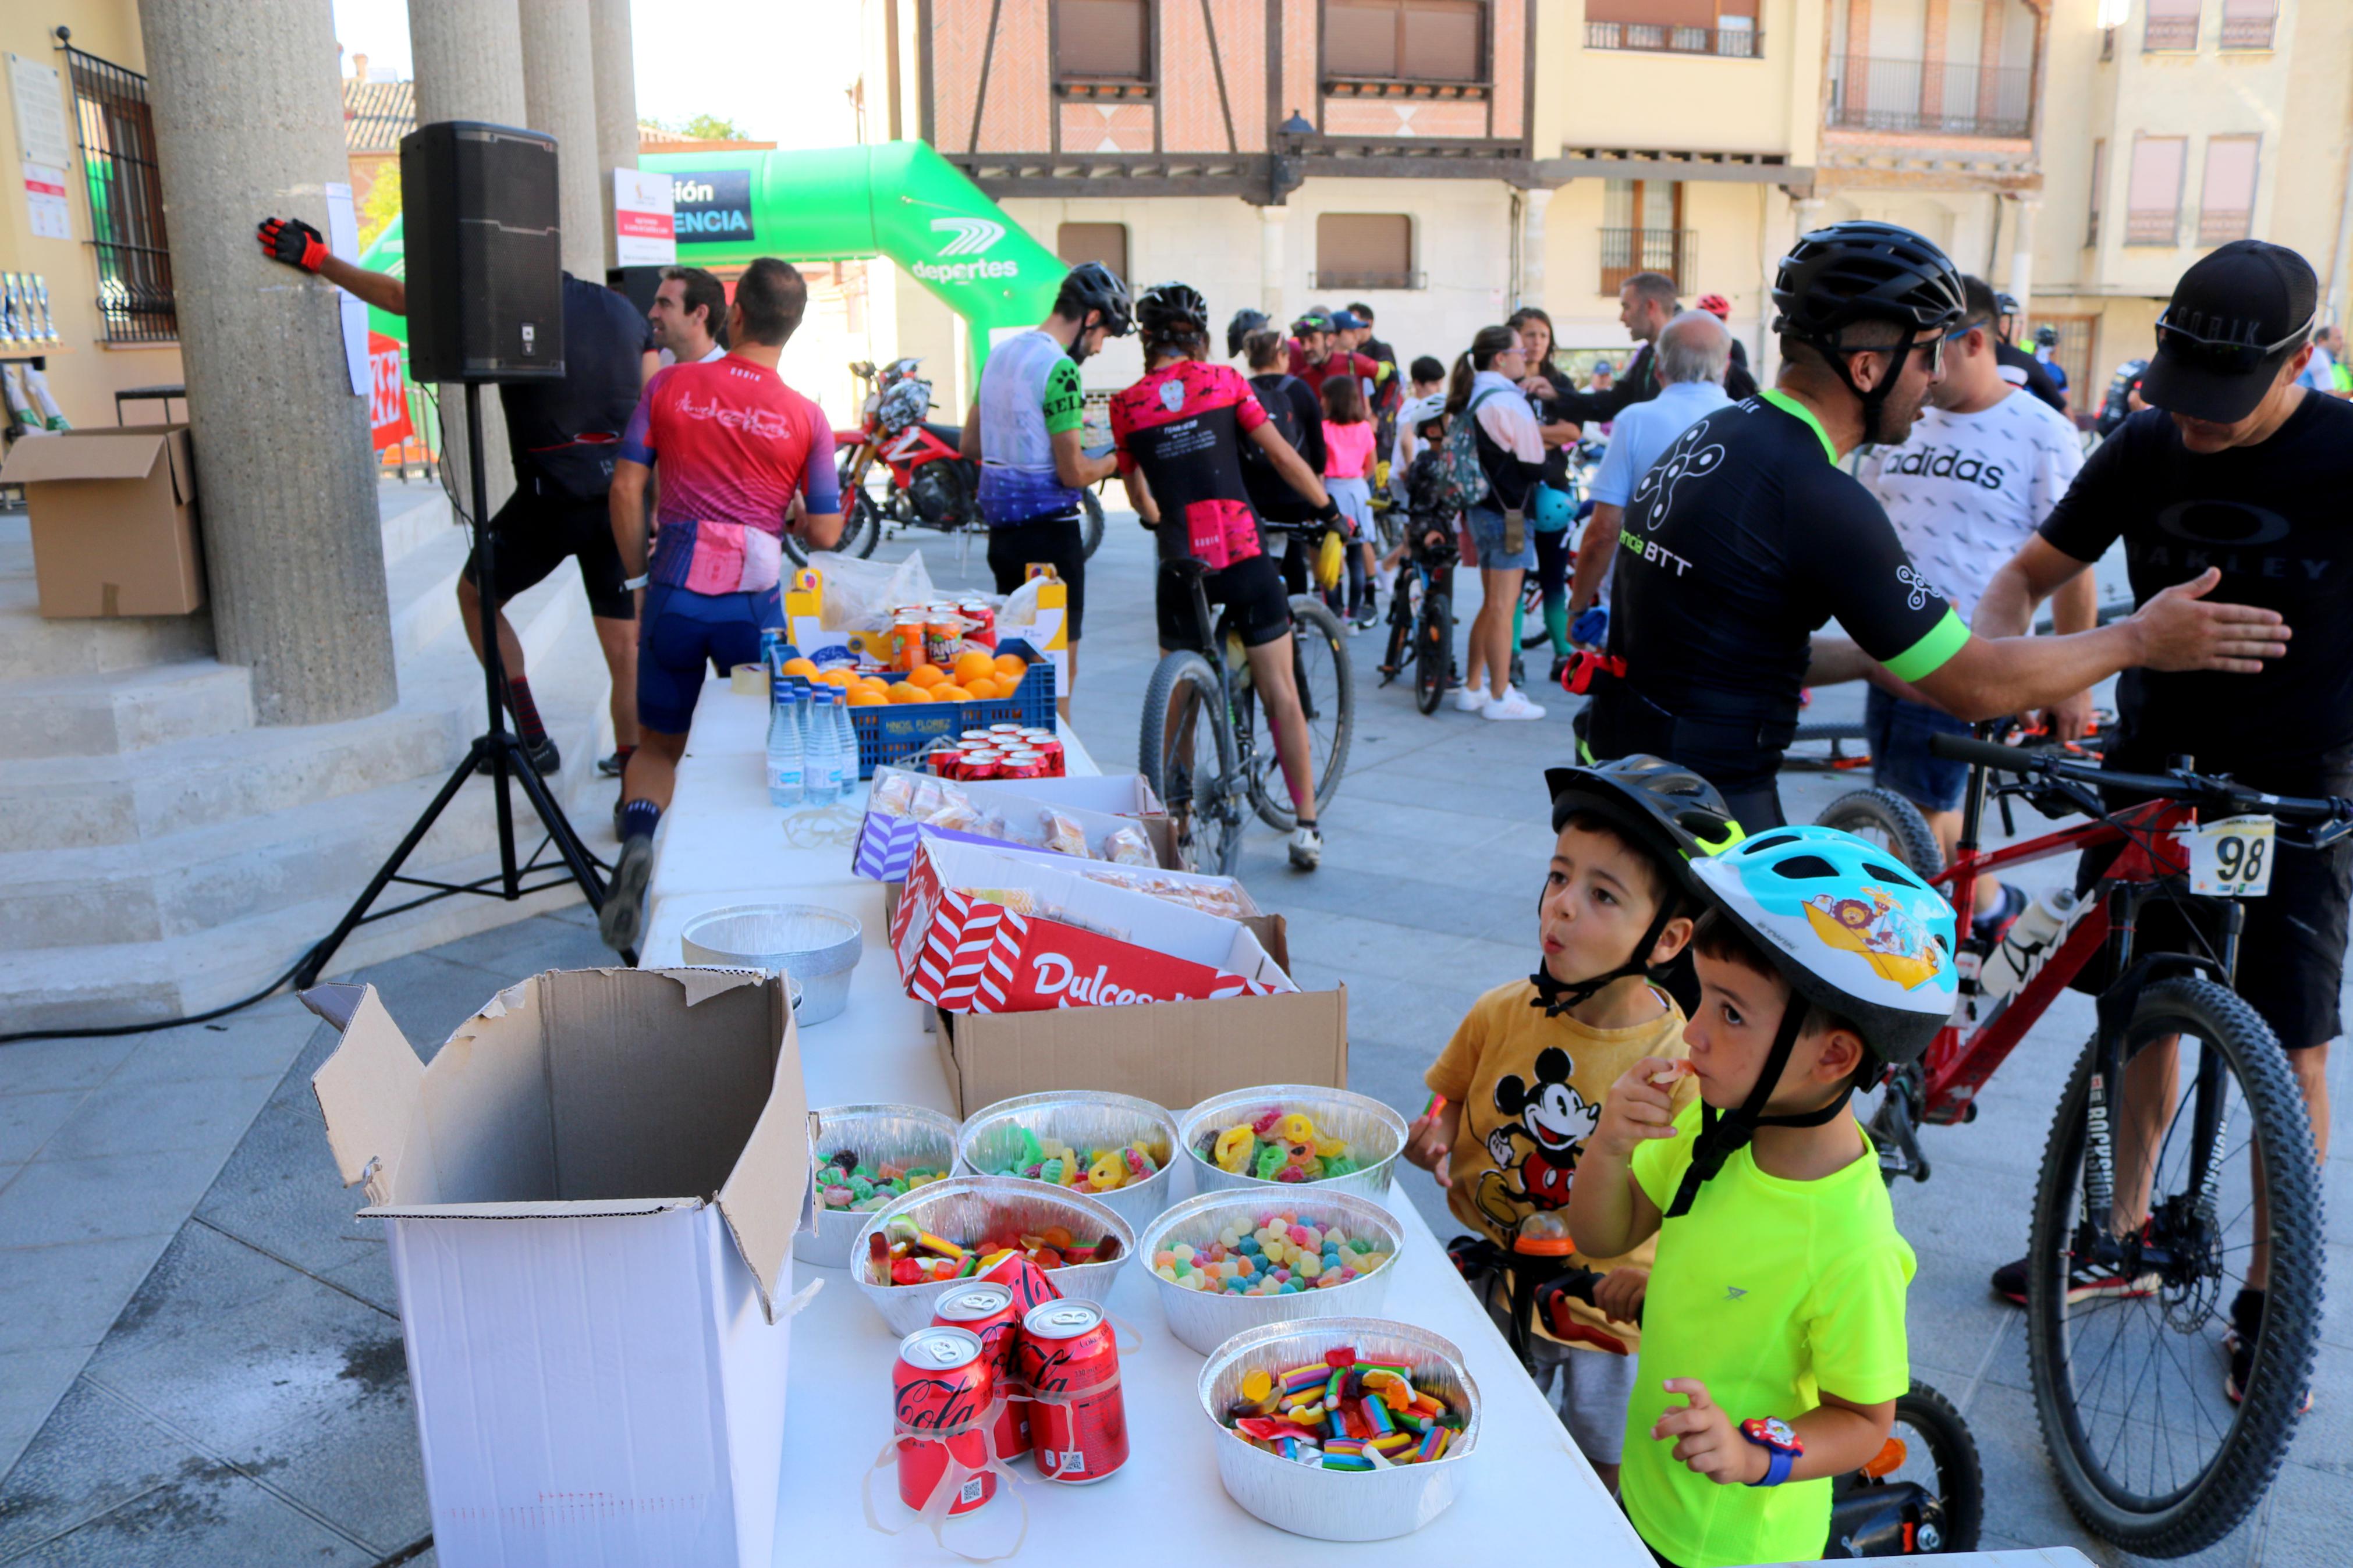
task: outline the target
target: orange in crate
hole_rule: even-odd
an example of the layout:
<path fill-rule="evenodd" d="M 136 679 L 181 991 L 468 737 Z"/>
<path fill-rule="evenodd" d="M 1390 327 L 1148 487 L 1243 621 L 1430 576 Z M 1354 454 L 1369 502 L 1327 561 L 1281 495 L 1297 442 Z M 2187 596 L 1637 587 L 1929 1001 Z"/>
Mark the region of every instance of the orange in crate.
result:
<path fill-rule="evenodd" d="M 886 699 L 890 703 L 901 705 L 923 703 L 932 700 L 930 689 L 910 680 L 891 684 Z"/>
<path fill-rule="evenodd" d="M 917 667 L 907 675 L 905 684 L 923 689 L 932 689 L 946 682 L 949 678 L 946 673 L 934 665 L 925 664 Z"/>
<path fill-rule="evenodd" d="M 967 651 L 958 656 L 955 662 L 954 674 L 957 684 L 968 687 L 975 680 L 992 678 L 995 672 L 995 664 L 991 655 L 977 651 Z"/>
<path fill-rule="evenodd" d="M 1023 678 L 1028 668 L 1027 662 L 1018 656 L 1012 654 L 998 654 L 994 660 L 994 666 L 999 677 L 1018 684 Z"/>

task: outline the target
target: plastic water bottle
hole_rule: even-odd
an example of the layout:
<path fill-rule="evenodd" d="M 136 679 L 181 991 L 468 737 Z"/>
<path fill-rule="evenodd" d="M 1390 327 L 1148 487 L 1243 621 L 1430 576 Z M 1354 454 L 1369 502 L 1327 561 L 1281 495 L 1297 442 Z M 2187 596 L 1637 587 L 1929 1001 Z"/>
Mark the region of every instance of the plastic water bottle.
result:
<path fill-rule="evenodd" d="M 831 723 L 832 690 L 812 690 L 805 712 L 804 785 L 803 797 L 807 805 L 829 805 L 838 795 L 838 783 L 839 742 Z"/>
<path fill-rule="evenodd" d="M 1998 1000 L 2021 989 L 2043 963 L 2087 905 L 2070 889 L 2048 889 L 2035 897 L 2013 922 L 1996 950 L 1984 960 L 1979 980 L 1981 995 Z"/>
<path fill-rule="evenodd" d="M 837 796 L 845 797 L 854 795 L 859 784 L 860 770 L 859 743 L 855 725 L 844 695 L 832 710 L 840 748 L 840 768 L 837 783 Z"/>
<path fill-rule="evenodd" d="M 771 720 L 766 741 L 766 774 L 769 798 L 773 806 L 788 807 L 801 804 L 805 786 L 805 744 L 797 710 L 797 705 L 787 691 L 772 703 Z"/>

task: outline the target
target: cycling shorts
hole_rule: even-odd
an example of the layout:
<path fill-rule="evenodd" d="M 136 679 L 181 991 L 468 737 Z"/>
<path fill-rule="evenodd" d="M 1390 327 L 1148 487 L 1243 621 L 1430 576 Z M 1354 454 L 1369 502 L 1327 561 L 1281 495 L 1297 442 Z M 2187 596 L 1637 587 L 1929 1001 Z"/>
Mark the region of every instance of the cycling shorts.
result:
<path fill-rule="evenodd" d="M 634 596 L 627 587 L 605 496 L 583 501 L 550 483 L 526 477 L 491 521 L 495 564 L 494 595 L 502 605 L 542 582 L 567 558 L 576 558 L 593 616 L 626 621 L 635 617 Z M 470 554 L 462 571 L 467 581 L 475 581 L 475 564 Z"/>
<path fill-rule="evenodd" d="M 639 627 L 637 701 L 638 721 L 647 729 L 669 735 L 687 734 L 708 671 L 726 677 L 737 664 L 759 663 L 761 628 L 784 625 L 777 590 L 704 595 L 673 585 L 658 584 L 648 587 L 643 618 Z"/>
<path fill-rule="evenodd" d="M 1008 595 L 1022 587 L 1029 563 L 1052 563 L 1066 586 L 1065 639 L 1073 645 L 1081 640 L 1085 598 L 1085 555 L 1082 521 L 1074 515 L 991 526 L 987 554 L 997 594 Z"/>
<path fill-rule="evenodd" d="M 2244 916 L 2239 944 L 2235 991 L 2270 1025 L 2285 1050 L 2294 1051 L 2324 1046 L 2342 1031 L 2340 1003 L 2353 885 L 2353 840 L 2319 851 L 2275 841 L 2273 874 L 2266 896 L 2238 900 Z M 2219 952 L 2221 924 L 2220 907 L 2192 905 L 2189 911 L 2160 897 L 2141 906 L 2134 952 L 2204 952 L 2191 933 L 2191 923 Z M 2353 756 L 2338 752 L 2322 760 L 2316 770 L 2294 769 L 2294 776 L 2244 777 L 2240 782 L 2277 794 L 2353 795 Z M 2093 892 L 2096 880 L 2124 847 L 2118 844 L 2087 849 L 2078 860 L 2077 891 Z M 2071 988 L 2097 995 L 2113 980 L 2104 950 L 2071 982 Z M 2120 771 L 2158 771 L 2147 758 L 2109 757 L 2106 765 Z"/>
<path fill-rule="evenodd" d="M 1281 570 L 1271 557 L 1262 552 L 1206 575 L 1203 582 L 1211 606 L 1225 605 L 1231 625 L 1247 648 L 1263 646 L 1292 631 L 1289 603 Z M 1165 650 L 1188 649 L 1213 658 L 1211 650 L 1203 646 L 1189 589 L 1180 576 L 1164 566 L 1156 574 L 1155 606 L 1160 647 Z"/>

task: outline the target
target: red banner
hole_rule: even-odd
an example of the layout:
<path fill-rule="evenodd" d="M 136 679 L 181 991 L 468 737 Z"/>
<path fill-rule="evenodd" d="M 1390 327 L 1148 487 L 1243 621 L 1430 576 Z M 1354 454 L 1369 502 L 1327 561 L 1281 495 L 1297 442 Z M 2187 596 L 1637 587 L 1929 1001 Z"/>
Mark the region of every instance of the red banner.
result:
<path fill-rule="evenodd" d="M 405 441 L 415 433 L 408 414 L 402 373 L 402 351 L 397 340 L 372 331 L 369 335 L 369 362 L 371 373 L 370 414 L 374 449 L 379 452 Z"/>

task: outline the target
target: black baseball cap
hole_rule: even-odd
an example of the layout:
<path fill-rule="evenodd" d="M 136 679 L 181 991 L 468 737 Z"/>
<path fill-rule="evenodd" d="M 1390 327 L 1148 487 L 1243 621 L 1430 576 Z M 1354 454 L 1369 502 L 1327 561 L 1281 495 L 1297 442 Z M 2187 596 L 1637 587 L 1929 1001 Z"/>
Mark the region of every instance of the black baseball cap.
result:
<path fill-rule="evenodd" d="M 2153 406 L 2194 419 L 2228 425 L 2248 417 L 2273 385 L 2284 363 L 2311 338 L 2317 314 L 2318 285 L 2313 268 L 2299 253 L 2281 246 L 2253 239 L 2225 243 L 2184 272 L 2156 327 L 2158 347 L 2142 384 L 2142 397 Z"/>

